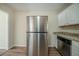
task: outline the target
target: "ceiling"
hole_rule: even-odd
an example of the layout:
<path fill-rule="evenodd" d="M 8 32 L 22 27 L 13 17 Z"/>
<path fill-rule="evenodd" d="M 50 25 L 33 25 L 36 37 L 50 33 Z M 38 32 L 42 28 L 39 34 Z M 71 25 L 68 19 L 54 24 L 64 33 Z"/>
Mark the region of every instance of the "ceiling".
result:
<path fill-rule="evenodd" d="M 7 5 L 14 9 L 16 11 L 53 11 L 58 12 L 62 10 L 71 4 L 65 3 L 7 3 Z"/>

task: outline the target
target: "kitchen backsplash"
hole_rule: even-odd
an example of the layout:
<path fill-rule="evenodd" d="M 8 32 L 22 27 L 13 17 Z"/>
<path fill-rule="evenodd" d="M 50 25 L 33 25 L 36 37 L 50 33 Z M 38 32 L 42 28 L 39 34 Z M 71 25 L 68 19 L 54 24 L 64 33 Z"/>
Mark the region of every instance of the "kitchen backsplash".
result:
<path fill-rule="evenodd" d="M 60 27 L 59 33 L 61 31 L 62 32 L 66 32 L 75 33 L 79 33 L 79 25 L 75 25 L 71 26 L 68 26 Z"/>
<path fill-rule="evenodd" d="M 72 30 L 68 29 L 70 30 L 59 30 L 62 32 L 66 32 L 75 33 L 79 33 L 79 30 Z"/>

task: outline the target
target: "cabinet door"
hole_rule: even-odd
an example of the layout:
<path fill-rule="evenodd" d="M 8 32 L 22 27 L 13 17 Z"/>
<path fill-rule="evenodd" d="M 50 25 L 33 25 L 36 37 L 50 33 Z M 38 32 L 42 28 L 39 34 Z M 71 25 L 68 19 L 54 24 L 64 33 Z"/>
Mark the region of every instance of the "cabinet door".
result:
<path fill-rule="evenodd" d="M 59 14 L 58 17 L 58 26 L 60 26 L 64 25 L 63 21 L 64 21 L 62 14 Z"/>
<path fill-rule="evenodd" d="M 59 26 L 62 26 L 67 25 L 67 21 L 66 17 L 67 18 L 64 10 L 63 12 L 58 15 L 58 22 Z"/>
<path fill-rule="evenodd" d="M 66 13 L 67 15 L 68 24 L 71 25 L 75 24 L 79 24 L 79 4 L 74 4 L 69 7 L 68 8 L 68 12 Z"/>
<path fill-rule="evenodd" d="M 73 41 L 72 42 L 72 51 L 71 49 L 72 53 L 72 56 L 79 56 L 79 42 Z"/>

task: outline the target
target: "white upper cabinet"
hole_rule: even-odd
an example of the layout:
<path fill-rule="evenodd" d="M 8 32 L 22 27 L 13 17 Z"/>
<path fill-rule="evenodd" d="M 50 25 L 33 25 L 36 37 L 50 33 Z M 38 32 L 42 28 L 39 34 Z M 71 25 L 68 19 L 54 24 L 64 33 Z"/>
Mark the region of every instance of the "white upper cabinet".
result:
<path fill-rule="evenodd" d="M 74 4 L 70 6 L 69 9 L 68 15 L 70 16 L 68 16 L 69 24 L 73 25 L 74 24 L 79 24 L 79 4 Z"/>
<path fill-rule="evenodd" d="M 58 22 L 59 26 L 63 26 L 68 25 L 68 21 L 66 13 L 67 13 L 67 10 L 64 10 L 63 12 L 58 15 L 58 20 L 59 24 Z"/>
<path fill-rule="evenodd" d="M 58 15 L 58 19 L 59 25 L 60 26 L 72 25 L 79 24 L 79 4 L 73 4 L 67 8 L 62 12 Z"/>
<path fill-rule="evenodd" d="M 58 17 L 58 25 L 61 26 L 65 24 L 66 22 L 64 20 L 64 15 L 65 15 L 63 11 Z M 63 14 L 63 18 L 62 16 Z"/>

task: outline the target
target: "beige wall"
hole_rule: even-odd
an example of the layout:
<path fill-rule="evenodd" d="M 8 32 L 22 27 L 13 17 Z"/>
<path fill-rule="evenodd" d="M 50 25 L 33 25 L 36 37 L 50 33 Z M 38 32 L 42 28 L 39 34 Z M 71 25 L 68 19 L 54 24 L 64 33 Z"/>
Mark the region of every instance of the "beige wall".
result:
<path fill-rule="evenodd" d="M 5 44 L 7 44 L 7 48 L 5 49 L 8 49 L 14 46 L 12 45 L 14 44 L 13 41 L 14 35 L 13 37 L 14 33 L 13 35 L 14 31 L 14 20 L 13 22 L 14 18 L 13 14 L 14 14 L 13 10 L 6 5 L 4 4 L 0 4 L 0 10 L 1 10 L 7 13 L 8 15 L 8 26 L 7 35 L 8 35 L 7 39 L 7 43 Z"/>
<path fill-rule="evenodd" d="M 14 37 L 15 41 L 14 39 L 15 43 L 15 46 L 26 46 L 26 36 L 27 38 L 26 33 L 27 30 L 26 25 L 26 16 L 29 16 L 36 15 L 34 16 L 39 15 L 43 15 L 44 17 L 44 15 L 48 16 L 48 38 L 49 46 L 54 46 L 55 43 L 54 42 L 56 38 L 54 34 L 52 33 L 58 30 L 57 23 L 57 14 L 51 11 L 33 11 L 31 12 L 16 12 L 15 15 L 15 35 L 14 33 L 15 36 Z"/>

